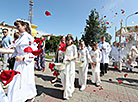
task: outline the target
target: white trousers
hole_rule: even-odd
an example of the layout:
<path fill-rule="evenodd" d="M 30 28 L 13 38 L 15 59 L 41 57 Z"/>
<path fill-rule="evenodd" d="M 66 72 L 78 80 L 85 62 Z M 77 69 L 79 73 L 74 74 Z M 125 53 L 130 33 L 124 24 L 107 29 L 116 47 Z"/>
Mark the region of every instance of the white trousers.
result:
<path fill-rule="evenodd" d="M 100 77 L 100 72 L 98 72 L 92 71 L 92 82 L 98 84 L 96 85 L 100 85 L 101 82 Z"/>
<path fill-rule="evenodd" d="M 66 66 L 65 70 L 61 71 L 61 81 L 64 88 L 63 98 L 68 98 L 72 97 L 72 93 L 73 93 L 75 89 L 74 85 L 75 79 L 75 63 L 73 62 L 67 65 Z"/>
<path fill-rule="evenodd" d="M 84 64 L 86 65 L 82 68 L 79 68 L 79 84 L 80 86 L 85 85 L 86 87 L 87 80 L 87 76 L 88 68 L 88 64 Z"/>

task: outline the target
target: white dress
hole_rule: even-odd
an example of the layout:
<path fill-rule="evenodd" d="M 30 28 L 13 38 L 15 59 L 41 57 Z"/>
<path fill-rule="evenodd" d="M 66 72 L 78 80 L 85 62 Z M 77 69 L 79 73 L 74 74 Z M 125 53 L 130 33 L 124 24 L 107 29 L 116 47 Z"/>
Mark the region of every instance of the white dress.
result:
<path fill-rule="evenodd" d="M 0 83 L 0 102 L 9 102 L 8 99 L 8 97 L 6 96 L 4 91 Z"/>
<path fill-rule="evenodd" d="M 37 95 L 35 83 L 34 74 L 34 58 L 31 57 L 35 57 L 30 53 L 24 53 L 24 49 L 29 46 L 29 42 L 31 42 L 31 45 L 30 46 L 34 49 L 32 50 L 36 50 L 36 48 L 33 43 L 34 39 L 31 35 L 26 32 L 25 32 L 23 33 L 22 33 L 20 37 L 16 40 L 15 44 L 11 45 L 10 48 L 13 47 L 15 47 L 16 48 L 14 53 L 13 56 L 21 56 L 25 57 L 25 60 L 23 61 L 15 61 L 14 69 L 15 71 L 19 71 L 21 73 L 16 75 L 15 75 L 13 79 L 10 83 L 8 89 L 8 102 L 24 102 L 28 99 L 30 99 L 36 96 Z"/>
<path fill-rule="evenodd" d="M 94 56 L 94 58 L 92 58 L 92 60 L 95 64 L 95 67 L 92 67 L 92 82 L 97 84 L 97 85 L 101 83 L 100 76 L 100 64 L 102 57 L 102 55 L 100 51 L 98 50 L 94 51 L 91 51 L 91 56 Z"/>
<path fill-rule="evenodd" d="M 66 63 L 65 68 L 62 72 L 61 70 L 61 78 L 62 84 L 64 88 L 64 90 L 63 97 L 66 98 L 72 97 L 72 93 L 74 92 L 75 88 L 74 89 L 75 74 L 75 60 L 69 61 L 65 61 L 69 58 L 77 58 L 78 54 L 77 56 L 77 49 L 75 45 L 71 45 L 67 47 L 65 54 L 64 62 Z"/>
<path fill-rule="evenodd" d="M 90 62 L 92 62 L 89 52 L 87 49 L 87 48 L 82 49 L 84 50 L 79 50 L 78 52 L 80 56 L 79 60 L 80 58 L 80 60 L 83 64 L 83 66 L 79 67 L 79 85 L 81 85 L 82 87 L 82 85 L 86 86 L 87 80 L 88 64 Z"/>

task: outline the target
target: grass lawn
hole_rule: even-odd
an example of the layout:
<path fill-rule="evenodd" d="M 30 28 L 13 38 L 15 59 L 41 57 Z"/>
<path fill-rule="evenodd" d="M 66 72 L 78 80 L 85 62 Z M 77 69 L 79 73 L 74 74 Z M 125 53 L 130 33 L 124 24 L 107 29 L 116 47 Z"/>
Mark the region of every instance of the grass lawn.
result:
<path fill-rule="evenodd" d="M 55 57 L 56 56 L 50 56 L 46 55 L 45 58 L 47 59 L 51 59 Z"/>

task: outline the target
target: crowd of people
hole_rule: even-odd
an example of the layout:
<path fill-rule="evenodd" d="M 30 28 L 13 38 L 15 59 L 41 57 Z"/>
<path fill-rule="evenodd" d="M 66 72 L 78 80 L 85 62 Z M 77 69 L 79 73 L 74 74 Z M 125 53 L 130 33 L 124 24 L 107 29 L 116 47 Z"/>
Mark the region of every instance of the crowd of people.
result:
<path fill-rule="evenodd" d="M 118 43 L 114 42 L 112 46 L 107 42 L 104 40 L 106 40 L 105 36 L 101 36 L 101 42 L 97 43 L 93 43 L 93 45 L 91 46 L 86 46 L 84 41 L 81 39 L 79 42 L 79 47 L 78 49 L 74 43 L 73 37 L 70 33 L 66 37 L 62 36 L 56 52 L 55 63 L 64 63 L 65 65 L 62 71 L 61 72 L 61 81 L 64 89 L 63 98 L 67 99 L 71 98 L 73 93 L 75 89 L 74 83 L 75 81 L 75 77 L 76 61 L 80 62 L 79 63 L 79 85 L 81 86 L 80 91 L 81 91 L 85 90 L 87 82 L 88 67 L 91 67 L 92 75 L 91 81 L 96 87 L 100 87 L 101 83 L 100 77 L 104 76 L 108 72 L 109 58 L 110 54 L 113 60 L 113 66 L 117 66 L 119 71 L 121 72 L 122 68 L 122 63 L 124 60 L 123 56 L 124 48 L 122 47 L 120 48 Z M 5 49 L 14 49 L 14 53 L 10 56 L 15 59 L 15 61 L 12 70 L 20 74 L 14 74 L 13 78 L 8 85 L 8 91 L 7 96 L 5 93 L 2 87 L 2 85 L 0 85 L 0 102 L 34 102 L 34 99 L 37 94 L 36 89 L 34 77 L 34 69 L 41 70 L 45 71 L 45 42 L 42 37 L 38 40 L 35 42 L 38 42 L 42 40 L 41 45 L 39 42 L 39 46 L 33 41 L 35 41 L 32 35 L 31 36 L 31 32 L 30 23 L 29 22 L 25 20 L 17 19 L 14 23 L 19 32 L 14 33 L 14 42 L 13 40 L 8 34 L 8 29 L 3 29 L 2 32 L 4 36 L 2 40 L 2 48 Z M 7 66 L 8 54 L 4 54 L 3 65 L 2 70 L 6 70 Z M 35 55 L 37 55 L 35 62 L 34 60 Z M 36 53 L 34 55 L 33 51 Z"/>
<path fill-rule="evenodd" d="M 79 85 L 81 86 L 80 91 L 82 91 L 86 88 L 87 80 L 88 67 L 90 66 L 92 69 L 92 83 L 96 85 L 98 87 L 100 87 L 100 83 L 101 83 L 100 77 L 107 73 L 108 69 L 109 60 L 109 56 L 111 49 L 111 47 L 109 43 L 105 41 L 105 36 L 102 36 L 101 38 L 101 42 L 99 43 L 94 43 L 92 47 L 90 46 L 87 47 L 82 39 L 79 42 L 79 48 L 76 47 L 73 42 L 73 38 L 71 34 L 69 34 L 66 36 L 66 40 L 64 37 L 61 37 L 65 39 L 60 42 L 64 41 L 64 44 L 59 44 L 59 50 L 57 50 L 56 55 L 56 59 L 61 59 L 60 60 L 60 63 L 65 63 L 65 67 L 64 70 L 61 71 L 61 80 L 64 90 L 63 98 L 66 99 L 68 99 L 72 97 L 72 93 L 73 93 L 75 88 L 74 85 L 75 77 L 75 73 L 76 65 L 75 67 L 76 61 L 76 60 L 79 61 Z M 66 48 L 66 50 L 65 52 L 60 49 L 63 49 Z M 55 61 L 57 64 L 57 60 Z M 66 41 L 66 45 L 65 43 Z"/>

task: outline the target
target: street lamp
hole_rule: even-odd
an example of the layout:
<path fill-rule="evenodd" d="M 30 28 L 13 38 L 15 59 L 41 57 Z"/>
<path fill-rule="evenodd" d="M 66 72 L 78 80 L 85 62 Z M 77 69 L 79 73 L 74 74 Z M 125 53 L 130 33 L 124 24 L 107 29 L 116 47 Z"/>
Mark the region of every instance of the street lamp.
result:
<path fill-rule="evenodd" d="M 126 28 L 125 26 L 126 33 L 127 31 L 127 19 L 131 16 L 138 14 L 138 12 L 136 12 L 128 16 L 127 17 L 125 22 L 126 24 Z"/>

